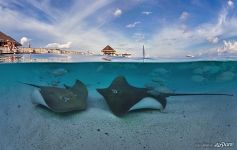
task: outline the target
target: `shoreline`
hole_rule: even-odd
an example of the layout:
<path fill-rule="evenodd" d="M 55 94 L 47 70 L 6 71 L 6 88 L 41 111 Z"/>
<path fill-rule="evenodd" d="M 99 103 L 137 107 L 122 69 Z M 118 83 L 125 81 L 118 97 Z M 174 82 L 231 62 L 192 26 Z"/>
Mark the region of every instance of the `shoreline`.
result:
<path fill-rule="evenodd" d="M 233 61 L 233 62 L 237 61 L 237 57 L 232 57 L 234 56 L 228 57 L 214 57 L 208 58 L 210 57 L 190 58 L 185 58 L 187 57 L 181 58 L 177 58 L 157 57 L 152 57 L 143 59 L 142 57 L 131 57 L 111 56 L 102 55 L 94 54 L 96 55 L 75 54 L 54 54 L 50 53 L 38 54 L 24 53 L 20 53 L 18 54 L 0 54 L 1 62 L 4 63 L 4 58 L 5 58 L 9 59 L 5 63 L 10 62 L 8 63 L 15 62 L 25 63 L 30 62 L 45 62 L 60 63 L 60 62 L 64 63 L 91 62 L 119 62 L 123 63 L 124 62 L 133 63 L 137 62 L 138 63 L 175 63 L 196 62 L 226 62 Z"/>

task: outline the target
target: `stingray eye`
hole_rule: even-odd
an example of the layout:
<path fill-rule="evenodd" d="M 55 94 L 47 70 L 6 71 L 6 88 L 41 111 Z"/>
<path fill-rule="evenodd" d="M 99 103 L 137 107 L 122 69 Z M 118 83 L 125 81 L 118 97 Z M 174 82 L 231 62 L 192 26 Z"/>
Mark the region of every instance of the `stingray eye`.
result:
<path fill-rule="evenodd" d="M 114 89 L 111 90 L 113 94 L 118 94 L 118 90 Z"/>
<path fill-rule="evenodd" d="M 63 99 L 65 103 L 69 101 L 71 99 L 69 97 L 65 96 L 64 95 Z"/>

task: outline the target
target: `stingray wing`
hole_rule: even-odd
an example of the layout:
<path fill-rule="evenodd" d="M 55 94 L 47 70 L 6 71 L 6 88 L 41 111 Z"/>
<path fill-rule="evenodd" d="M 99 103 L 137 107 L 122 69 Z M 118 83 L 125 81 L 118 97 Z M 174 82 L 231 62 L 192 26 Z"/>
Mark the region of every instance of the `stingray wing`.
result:
<path fill-rule="evenodd" d="M 115 115 L 119 116 L 124 114 L 127 113 L 130 108 L 146 96 L 144 96 L 146 92 L 144 89 L 134 89 L 131 91 L 132 90 L 127 88 L 115 89 L 111 88 L 107 88 L 105 89 L 97 89 L 97 90 L 105 99 L 111 110 Z"/>
<path fill-rule="evenodd" d="M 107 88 L 101 89 L 97 89 L 97 90 L 105 99 L 111 110 L 115 115 L 119 116 L 124 114 L 128 112 L 131 107 L 137 103 L 142 99 L 147 96 L 147 89 L 134 87 L 128 84 L 127 80 L 122 76 L 118 76 L 118 77 L 114 79 L 110 86 Z"/>
<path fill-rule="evenodd" d="M 66 112 L 78 110 L 82 110 L 85 109 L 85 105 L 84 102 L 81 102 L 77 95 L 76 95 L 71 91 L 66 89 L 54 87 L 48 87 L 46 88 L 42 88 L 40 91 L 40 92 L 46 103 L 52 111 L 57 112 Z"/>

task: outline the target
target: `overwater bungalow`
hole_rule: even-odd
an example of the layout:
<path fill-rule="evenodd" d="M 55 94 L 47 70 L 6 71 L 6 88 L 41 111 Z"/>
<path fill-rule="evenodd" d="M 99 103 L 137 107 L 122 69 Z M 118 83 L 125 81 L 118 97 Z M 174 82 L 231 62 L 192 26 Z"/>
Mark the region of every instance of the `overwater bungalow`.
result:
<path fill-rule="evenodd" d="M 115 55 L 116 53 L 116 51 L 110 46 L 108 45 L 103 49 L 100 51 L 103 52 L 104 55 Z"/>
<path fill-rule="evenodd" d="M 18 47 L 17 49 L 18 46 L 22 46 L 21 44 L 11 37 L 0 31 L 0 54 L 10 54 L 14 53 L 18 51 Z"/>

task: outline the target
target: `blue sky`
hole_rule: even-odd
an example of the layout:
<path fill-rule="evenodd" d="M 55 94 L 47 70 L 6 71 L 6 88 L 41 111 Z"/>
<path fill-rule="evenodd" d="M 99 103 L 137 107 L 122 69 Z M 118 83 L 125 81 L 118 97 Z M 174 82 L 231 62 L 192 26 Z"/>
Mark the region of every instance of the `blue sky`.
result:
<path fill-rule="evenodd" d="M 174 0 L 170 1 L 164 0 L 6 0 L 0 0 L 0 13 L 1 17 L 0 24 L 0 30 L 8 34 L 25 45 L 30 41 L 33 47 L 57 47 L 85 51 L 89 50 L 97 53 L 108 44 L 122 52 L 129 52 L 137 55 L 141 54 L 142 45 L 144 44 L 148 55 L 157 56 L 174 56 L 222 51 L 230 51 L 237 52 L 237 9 L 235 6 L 235 0 Z"/>

